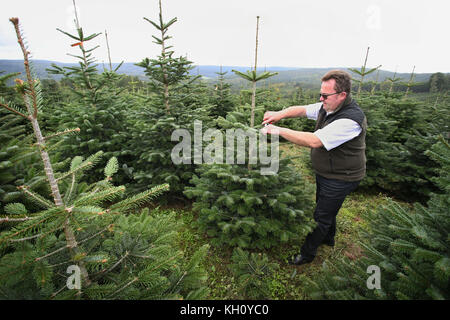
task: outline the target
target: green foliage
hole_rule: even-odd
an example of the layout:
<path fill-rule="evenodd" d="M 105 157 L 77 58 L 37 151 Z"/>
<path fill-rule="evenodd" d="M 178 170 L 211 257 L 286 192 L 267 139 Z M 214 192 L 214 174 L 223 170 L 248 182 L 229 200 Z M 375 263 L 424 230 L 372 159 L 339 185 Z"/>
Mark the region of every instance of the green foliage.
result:
<path fill-rule="evenodd" d="M 429 84 L 430 92 L 441 92 L 450 90 L 450 75 L 448 75 L 439 72 L 431 75 L 429 79 Z"/>
<path fill-rule="evenodd" d="M 332 267 L 325 269 L 322 275 L 316 279 L 308 281 L 311 298 L 338 299 L 434 299 L 445 300 L 449 299 L 450 269 L 449 244 L 450 218 L 448 209 L 450 204 L 449 190 L 450 148 L 449 143 L 442 139 L 427 152 L 432 157 L 443 166 L 439 169 L 441 176 L 434 178 L 443 189 L 444 194 L 433 194 L 427 207 L 417 204 L 411 211 L 393 202 L 385 206 L 380 207 L 376 212 L 368 211 L 364 218 L 370 222 L 370 229 L 363 231 L 362 236 L 370 242 L 361 244 L 364 249 L 364 257 L 355 261 L 344 259 L 334 262 Z M 365 282 L 369 276 L 366 268 L 371 265 L 379 266 L 381 271 L 381 289 L 368 289 Z"/>
<path fill-rule="evenodd" d="M 40 193 L 49 193 L 49 189 L 44 177 L 41 172 L 42 168 L 42 164 L 38 161 L 39 153 L 33 145 L 33 137 L 29 135 L 29 124 L 25 123 L 24 119 L 11 113 L 7 114 L 0 109 L 0 210 L 0 215 L 4 213 L 4 207 L 10 203 L 19 201 L 24 203 L 28 211 L 35 212 L 43 208 L 33 199 L 28 199 L 18 188 L 26 184 L 27 189 Z M 0 224 L 0 229 L 4 228 L 8 223 Z"/>
<path fill-rule="evenodd" d="M 0 223 L 14 222 L 13 226 L 0 233 L 0 299 L 156 299 L 203 298 L 207 292 L 203 285 L 206 276 L 199 265 L 207 253 L 208 246 L 202 246 L 189 260 L 174 244 L 177 239 L 178 226 L 174 218 L 176 213 L 158 214 L 145 209 L 139 214 L 133 214 L 137 210 L 169 189 L 169 184 L 162 184 L 130 197 L 124 197 L 125 186 L 116 187 L 112 184 L 113 176 L 119 169 L 118 159 L 112 156 L 103 171 L 104 179 L 93 183 L 84 183 L 84 172 L 94 167 L 105 152 L 100 151 L 88 157 L 76 156 L 69 162 L 55 163 L 48 153 L 60 147 L 60 142 L 52 143 L 53 139 L 79 130 L 67 130 L 43 137 L 37 117 L 44 109 L 40 83 L 32 79 L 28 57 L 29 51 L 25 48 L 18 21 L 17 17 L 10 20 L 17 31 L 17 37 L 24 53 L 24 63 L 29 82 L 17 81 L 16 89 L 22 96 L 28 112 L 19 112 L 3 102 L 1 106 L 30 121 L 37 141 L 34 145 L 41 156 L 45 174 L 47 187 L 51 189 L 52 201 L 48 199 L 49 191 L 40 194 L 31 188 L 37 181 L 25 181 L 19 189 L 42 209 L 37 212 L 29 211 L 23 203 L 9 201 L 1 214 Z M 6 127 L 8 132 L 2 139 L 10 140 L 14 147 L 18 147 L 17 136 L 21 133 L 14 130 L 14 123 L 8 122 Z M 80 45 L 96 36 L 85 37 L 77 24 Z M 88 94 L 84 97 L 94 101 L 97 97 Z M 75 288 L 70 286 L 71 277 L 75 277 Z M 67 279 L 66 274 L 74 271 L 74 275 Z M 14 165 L 7 159 L 5 167 Z M 17 155 L 5 152 L 5 157 Z M 80 72 L 88 72 L 81 67 Z"/>
<path fill-rule="evenodd" d="M 257 82 L 261 80 L 267 79 L 273 76 L 279 74 L 276 72 L 271 72 L 265 71 L 259 74 L 254 70 L 247 71 L 246 73 L 241 72 L 236 70 L 232 70 L 235 74 L 248 81 L 253 82 Z"/>
<path fill-rule="evenodd" d="M 149 80 L 150 97 L 144 103 L 130 118 L 131 134 L 130 146 L 135 155 L 131 165 L 134 169 L 133 177 L 135 181 L 134 188 L 139 189 L 163 183 L 170 183 L 170 197 L 182 197 L 182 190 L 192 176 L 194 169 L 193 164 L 187 165 L 175 165 L 171 158 L 171 151 L 178 142 L 171 140 L 172 132 L 177 129 L 187 129 L 193 137 L 194 120 L 203 121 L 203 126 L 207 127 L 210 122 L 209 113 L 208 95 L 205 85 L 196 81 L 198 77 L 191 76 L 188 71 L 192 69 L 192 62 L 183 57 L 175 58 L 173 51 L 167 50 L 172 47 L 167 45 L 167 40 L 171 38 L 167 34 L 169 26 L 176 22 L 176 18 L 164 23 L 160 12 L 158 24 L 146 18 L 162 34 L 161 38 L 154 37 L 157 44 L 161 46 L 161 54 L 155 59 L 146 58 L 136 65 L 144 68 Z"/>
<path fill-rule="evenodd" d="M 282 158 L 277 162 L 278 170 L 274 175 L 263 175 L 261 169 L 267 167 L 260 162 L 251 165 L 249 161 L 248 149 L 241 151 L 234 147 L 234 161 L 239 161 L 238 156 L 244 157 L 243 164 L 214 163 L 200 165 L 191 181 L 194 186 L 185 188 L 184 192 L 187 197 L 195 200 L 193 208 L 199 215 L 197 223 L 201 231 L 206 232 L 211 238 L 211 244 L 220 245 L 238 246 L 244 248 L 267 248 L 291 240 L 299 240 L 312 230 L 314 223 L 311 216 L 313 203 L 311 186 L 293 169 L 289 158 Z M 226 119 L 219 118 L 217 122 L 222 129 L 240 129 L 257 135 L 257 131 L 244 124 L 246 117 L 244 108 L 241 112 L 237 110 L 229 113 Z M 271 161 L 278 161 L 274 154 Z M 235 136 L 230 136 L 233 144 Z M 262 111 L 258 117 L 262 118 Z M 231 142 L 224 141 L 226 145 Z M 221 133 L 226 136 L 225 132 Z"/>
<path fill-rule="evenodd" d="M 361 90 L 365 76 L 366 76 L 372 73 L 381 67 L 381 65 L 378 66 L 374 68 L 372 68 L 368 70 L 366 68 L 367 60 L 370 47 L 368 47 L 367 50 L 364 64 L 361 68 L 360 70 L 353 68 L 349 68 L 349 70 L 357 74 L 361 77 L 360 80 L 355 79 L 351 79 L 354 81 L 359 83 L 357 94 L 358 99 L 360 96 Z"/>
<path fill-rule="evenodd" d="M 438 134 L 448 131 L 447 124 L 449 120 L 447 111 L 450 105 L 448 100 L 443 102 L 438 109 L 414 99 L 402 99 L 400 94 L 389 94 L 384 93 L 372 96 L 364 96 L 359 100 L 359 104 L 366 114 L 368 122 L 368 128 L 366 140 L 367 174 L 361 186 L 370 187 L 377 186 L 396 196 L 406 199 L 414 198 L 420 200 L 426 200 L 430 193 L 438 191 L 432 181 L 437 163 L 426 157 L 424 153 L 429 146 L 437 141 Z"/>
<path fill-rule="evenodd" d="M 29 219 L 16 225 L 13 229 L 0 233 L 0 244 L 3 255 L 0 260 L 0 291 L 3 299 L 40 298 L 72 299 L 77 298 L 90 299 L 167 299 L 187 297 L 196 298 L 204 297 L 207 292 L 202 285 L 206 276 L 199 265 L 206 253 L 208 247 L 203 247 L 188 261 L 174 245 L 179 226 L 175 219 L 175 213 L 151 212 L 147 209 L 138 214 L 125 215 L 169 189 L 167 185 L 156 187 L 144 193 L 113 203 L 124 191 L 125 187 L 113 187 L 110 182 L 112 174 L 117 168 L 117 159 L 111 158 L 105 169 L 105 179 L 90 185 L 79 181 L 83 173 L 102 153 L 97 153 L 94 157 L 84 160 L 79 157 L 73 158 L 68 174 L 60 174 L 69 181 L 61 181 L 60 185 L 65 201 L 65 207 L 56 207 L 50 201 L 48 209 L 31 215 Z M 90 282 L 83 281 L 81 292 L 65 288 L 67 266 L 81 263 L 86 266 Z M 75 230 L 74 235 L 77 240 L 78 253 L 74 255 L 66 244 L 63 231 L 68 222 Z M 5 210 L 7 215 L 22 216 L 27 214 L 26 207 L 19 203 L 7 204 Z"/>
<path fill-rule="evenodd" d="M 81 27 L 77 26 L 78 35 L 73 35 L 59 29 L 57 30 L 78 42 L 74 45 L 80 49 L 80 55 L 69 54 L 79 60 L 79 65 L 71 67 L 60 67 L 54 64 L 48 70 L 50 74 L 62 75 L 64 82 L 72 84 L 69 88 L 70 94 L 60 100 L 47 95 L 51 112 L 47 113 L 43 120 L 45 129 L 52 131 L 61 131 L 77 127 L 81 129 L 78 135 L 66 137 L 64 143 L 59 149 L 62 157 L 70 157 L 75 153 L 86 157 L 96 150 L 103 150 L 107 157 L 117 157 L 120 162 L 127 163 L 132 153 L 128 146 L 130 135 L 127 123 L 127 118 L 129 103 L 126 98 L 122 96 L 118 84 L 121 78 L 116 72 L 120 65 L 113 71 L 104 70 L 101 74 L 98 73 L 93 52 L 98 46 L 87 49 L 88 42 L 96 38 L 100 33 L 85 36 Z M 99 168 L 87 179 L 90 183 L 102 178 L 102 173 Z M 119 179 L 122 183 L 128 180 L 125 174 L 119 172 Z"/>
<path fill-rule="evenodd" d="M 220 116 L 222 117 L 226 117 L 227 113 L 231 111 L 235 105 L 234 98 L 231 94 L 230 89 L 231 85 L 228 83 L 226 83 L 224 78 L 227 72 L 221 72 L 223 71 L 215 73 L 218 75 L 218 82 L 215 84 L 214 95 L 211 101 L 212 106 L 210 114 L 211 117 L 216 118 Z"/>
<path fill-rule="evenodd" d="M 270 298 L 270 277 L 279 267 L 279 264 L 270 262 L 266 254 L 250 253 L 239 248 L 233 249 L 232 262 L 230 268 L 238 285 L 238 289 L 246 299 L 266 299 Z"/>

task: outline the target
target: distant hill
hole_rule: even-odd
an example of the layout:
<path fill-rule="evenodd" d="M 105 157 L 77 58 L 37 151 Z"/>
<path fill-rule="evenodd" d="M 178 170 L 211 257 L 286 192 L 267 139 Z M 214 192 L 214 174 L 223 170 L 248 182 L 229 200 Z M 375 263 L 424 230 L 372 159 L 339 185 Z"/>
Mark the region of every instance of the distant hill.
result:
<path fill-rule="evenodd" d="M 79 63 L 63 63 L 54 61 L 42 60 L 32 60 L 35 73 L 38 77 L 43 79 L 47 78 L 56 79 L 59 77 L 47 73 L 46 69 L 51 67 L 52 63 L 62 67 L 77 66 Z M 215 79 L 218 77 L 217 72 L 220 72 L 221 66 L 203 65 L 198 66 L 195 66 L 191 73 L 195 75 L 201 74 L 206 79 Z M 7 73 L 24 72 L 23 61 L 21 60 L 0 60 L 0 71 L 4 71 Z M 135 76 L 145 79 L 144 69 L 135 65 L 135 62 L 124 62 L 117 73 Z M 236 66 L 222 66 L 222 72 L 228 72 L 227 76 L 234 75 L 231 70 L 237 70 L 243 72 L 250 69 L 246 67 Z M 267 71 L 279 72 L 284 71 L 293 70 L 293 68 L 283 67 L 268 67 Z M 109 65 L 99 63 L 97 67 L 100 72 L 104 68 L 109 68 Z M 112 67 L 115 68 L 120 64 L 117 63 L 112 63 Z M 265 68 L 258 68 L 259 71 L 265 70 Z"/>
<path fill-rule="evenodd" d="M 315 87 L 319 85 L 321 77 L 327 72 L 333 69 L 339 69 L 347 70 L 349 69 L 340 67 L 320 68 L 300 68 L 278 67 L 270 67 L 258 68 L 258 71 L 265 71 L 277 72 L 279 74 L 269 79 L 269 83 L 292 82 L 307 84 Z M 53 63 L 61 67 L 78 65 L 75 63 L 63 63 L 45 60 L 32 60 L 34 69 L 37 76 L 42 79 L 59 79 L 61 76 L 49 75 L 45 68 L 50 68 Z M 205 80 L 210 80 L 214 81 L 217 79 L 221 66 L 207 65 L 197 65 L 190 73 L 203 76 Z M 24 78 L 23 60 L 0 60 L 0 71 L 6 71 L 2 74 L 8 73 L 21 72 L 21 78 Z M 125 62 L 118 71 L 118 73 L 136 76 L 145 81 L 146 78 L 142 68 L 137 66 L 132 62 Z M 225 77 L 231 84 L 238 84 L 242 79 L 238 77 L 230 70 L 237 70 L 243 72 L 250 70 L 250 67 L 234 66 L 222 66 L 222 72 L 227 72 Z M 428 81 L 432 73 L 423 73 L 415 75 L 414 82 L 424 82 Z M 379 81 L 381 82 L 388 78 L 394 77 L 394 72 L 382 70 L 380 70 Z M 397 73 L 396 77 L 400 78 L 404 81 L 408 81 L 410 77 L 410 73 Z M 376 71 L 365 78 L 366 81 L 375 80 L 376 76 Z M 105 64 L 99 63 L 98 66 L 99 71 L 109 67 Z M 119 63 L 113 63 L 113 68 L 117 67 Z M 354 75 L 356 79 L 360 79 L 358 75 Z"/>

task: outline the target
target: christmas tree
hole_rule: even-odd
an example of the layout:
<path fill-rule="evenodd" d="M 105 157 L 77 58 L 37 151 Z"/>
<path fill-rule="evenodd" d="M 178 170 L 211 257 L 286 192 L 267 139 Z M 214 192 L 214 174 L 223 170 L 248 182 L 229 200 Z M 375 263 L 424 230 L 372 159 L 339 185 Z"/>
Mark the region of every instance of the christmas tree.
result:
<path fill-rule="evenodd" d="M 199 265 L 209 246 L 203 246 L 189 258 L 175 246 L 177 223 L 175 213 L 165 214 L 145 209 L 136 214 L 142 205 L 154 199 L 169 188 L 168 184 L 160 185 L 130 197 L 123 197 L 125 187 L 112 185 L 113 176 L 119 169 L 117 158 L 111 157 L 103 171 L 104 179 L 90 184 L 83 181 L 83 173 L 98 163 L 103 154 L 102 150 L 86 158 L 78 156 L 71 159 L 69 168 L 64 172 L 56 172 L 49 154 L 53 140 L 65 134 L 79 130 L 73 129 L 43 137 L 38 120 L 44 109 L 39 80 L 34 79 L 29 58 L 30 53 L 24 44 L 18 18 L 11 18 L 23 53 L 27 82 L 18 80 L 16 88 L 24 100 L 26 111 L 7 103 L 1 103 L 2 107 L 31 122 L 36 141 L 35 146 L 40 154 L 51 197 L 33 192 L 26 181 L 19 189 L 41 207 L 40 211 L 32 213 L 21 203 L 10 203 L 5 206 L 5 217 L 0 217 L 0 223 L 11 221 L 10 216 L 17 222 L 14 226 L 0 234 L 0 298 L 5 299 L 177 299 L 181 298 L 194 299 L 204 297 L 207 293 L 204 283 L 206 276 Z"/>
<path fill-rule="evenodd" d="M 215 245 L 225 244 L 245 248 L 267 248 L 291 240 L 299 240 L 312 230 L 314 223 L 311 216 L 312 201 L 311 188 L 290 165 L 291 159 L 279 159 L 278 141 L 269 145 L 264 138 L 254 126 L 255 121 L 261 124 L 264 111 L 263 107 L 256 106 L 256 82 L 274 75 L 268 72 L 257 74 L 255 57 L 255 69 L 246 73 L 234 72 L 251 82 L 253 87 L 251 105 L 238 106 L 225 117 L 219 117 L 216 122 L 221 131 L 217 130 L 211 137 L 213 141 L 208 147 L 213 147 L 214 151 L 210 163 L 203 164 L 196 170 L 196 174 L 191 181 L 194 186 L 185 188 L 184 195 L 195 200 L 193 207 L 199 214 L 197 223 L 201 231 L 205 232 L 212 238 L 211 243 Z M 270 169 L 268 174 L 265 160 L 270 160 Z M 259 150 L 259 163 L 257 160 L 258 156 L 255 150 Z M 220 155 L 226 154 L 226 162 Z"/>
<path fill-rule="evenodd" d="M 175 165 L 171 158 L 171 152 L 176 144 L 171 138 L 173 131 L 179 129 L 184 129 L 193 132 L 194 120 L 202 121 L 205 128 L 210 124 L 208 99 L 205 90 L 205 86 L 197 81 L 200 76 L 192 76 L 189 71 L 193 69 L 192 62 L 185 57 L 174 57 L 174 52 L 168 44 L 169 39 L 168 30 L 178 19 L 174 18 L 167 22 L 163 20 L 161 1 L 159 1 L 159 18 L 157 22 L 144 18 L 148 22 L 161 34 L 153 37 L 155 43 L 161 47 L 161 54 L 155 59 L 146 58 L 137 65 L 143 68 L 148 78 L 150 87 L 150 96 L 141 108 L 132 116 L 134 124 L 132 131 L 131 147 L 139 157 L 131 163 L 135 169 L 134 177 L 139 187 L 144 188 L 162 183 L 170 183 L 170 197 L 182 197 L 182 190 L 192 176 L 194 169 L 192 164 L 185 164 Z"/>
<path fill-rule="evenodd" d="M 129 146 L 131 136 L 129 132 L 128 115 L 130 107 L 128 101 L 121 96 L 123 89 L 119 88 L 118 84 L 122 77 L 115 72 L 120 68 L 121 63 L 113 70 L 105 70 L 101 73 L 98 72 L 96 60 L 93 54 L 98 45 L 89 48 L 89 44 L 97 38 L 102 33 L 94 33 L 87 36 L 81 26 L 75 8 L 75 19 L 76 35 L 60 29 L 56 29 L 71 39 L 71 47 L 79 50 L 79 54 L 68 54 L 78 60 L 78 65 L 69 67 L 62 67 L 52 64 L 52 68 L 48 70 L 49 74 L 63 75 L 62 82 L 70 83 L 70 95 L 56 104 L 50 104 L 51 111 L 44 118 L 44 130 L 61 131 L 75 127 L 81 128 L 79 134 L 65 137 L 67 141 L 58 149 L 63 157 L 70 157 L 75 153 L 86 157 L 96 150 L 102 150 L 108 158 L 115 157 L 122 163 L 128 163 L 134 155 Z M 102 178 L 102 170 L 94 168 L 94 174 L 86 178 L 91 182 Z M 127 181 L 126 176 L 119 171 L 117 177 L 122 183 Z"/>
<path fill-rule="evenodd" d="M 408 209 L 401 205 L 394 202 L 380 208 L 375 212 L 368 212 L 365 217 L 369 223 L 369 228 L 363 231 L 363 236 L 369 241 L 359 243 L 363 249 L 363 257 L 354 261 L 346 258 L 331 262 L 326 262 L 327 267 L 320 278 L 309 280 L 309 291 L 312 298 L 335 299 L 429 299 L 449 300 L 450 288 L 450 260 L 449 251 L 450 213 L 448 209 L 450 205 L 450 169 L 450 145 L 442 136 L 439 142 L 433 145 L 427 152 L 429 156 L 440 164 L 439 175 L 434 180 L 441 187 L 441 192 L 432 195 L 426 206 L 416 204 L 413 209 Z M 371 269 L 378 269 L 378 283 L 371 277 Z"/>

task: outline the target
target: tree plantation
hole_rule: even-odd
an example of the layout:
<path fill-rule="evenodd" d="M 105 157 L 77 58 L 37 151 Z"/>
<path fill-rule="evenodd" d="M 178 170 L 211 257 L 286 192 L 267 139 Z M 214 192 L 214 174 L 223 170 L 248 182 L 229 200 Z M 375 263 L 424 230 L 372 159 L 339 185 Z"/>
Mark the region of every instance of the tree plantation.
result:
<path fill-rule="evenodd" d="M 301 148 L 283 139 L 275 140 L 260 134 L 265 111 L 318 103 L 320 81 L 309 87 L 291 81 L 269 82 L 278 76 L 276 72 L 262 71 L 257 67 L 260 16 L 256 20 L 256 44 L 242 49 L 254 52 L 254 65 L 246 72 L 232 70 L 240 85 L 228 81 L 227 72 L 218 67 L 215 79 L 207 81 L 193 71 L 195 63 L 175 54 L 176 41 L 169 35 L 178 18 L 167 19 L 159 0 L 159 14 L 143 18 L 159 55 L 143 58 L 136 66 L 143 70 L 145 80 L 118 73 L 122 64 L 99 67 L 93 40 L 104 35 L 96 30 L 86 30 L 75 15 L 76 33 L 56 29 L 66 37 L 66 43 L 56 44 L 77 49 L 71 66 L 52 65 L 46 72 L 58 76 L 58 80 L 38 79 L 29 56 L 38 44 L 25 42 L 19 18 L 11 18 L 11 34 L 16 36 L 23 58 L 23 74 L 0 72 L 0 299 L 78 299 L 87 300 L 170 299 L 258 299 L 283 300 L 338 299 L 349 300 L 372 299 L 427 299 L 448 300 L 450 296 L 450 128 L 450 76 L 437 72 L 424 82 L 414 82 L 414 68 L 408 82 L 400 82 L 395 76 L 384 81 L 373 80 L 381 66 L 367 67 L 368 47 L 362 69 L 347 69 L 353 76 L 353 97 L 367 116 L 366 153 L 367 172 L 356 192 L 346 199 L 337 217 L 337 233 L 335 247 L 321 246 L 313 263 L 300 266 L 289 265 L 288 260 L 314 228 L 315 184 L 308 148 Z M 314 132 L 314 120 L 292 118 L 280 121 L 279 125 L 295 130 Z M 377 287 L 367 285 L 374 265 L 380 276 Z"/>

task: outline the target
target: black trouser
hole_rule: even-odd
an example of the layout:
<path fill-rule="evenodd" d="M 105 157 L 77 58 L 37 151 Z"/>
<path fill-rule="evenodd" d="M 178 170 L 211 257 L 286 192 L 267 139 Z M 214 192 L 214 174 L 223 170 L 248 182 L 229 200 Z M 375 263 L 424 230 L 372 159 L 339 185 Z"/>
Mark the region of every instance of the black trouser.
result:
<path fill-rule="evenodd" d="M 318 175 L 316 175 L 316 206 L 314 214 L 314 218 L 317 223 L 317 226 L 313 232 L 308 235 L 301 249 L 301 255 L 307 258 L 313 259 L 315 257 L 318 247 L 324 242 L 334 243 L 334 238 L 336 231 L 336 216 L 344 201 L 347 195 L 356 189 L 360 182 L 360 181 L 351 182 L 333 179 L 328 179 Z"/>

